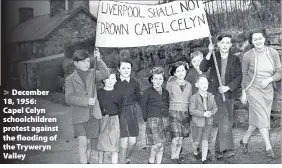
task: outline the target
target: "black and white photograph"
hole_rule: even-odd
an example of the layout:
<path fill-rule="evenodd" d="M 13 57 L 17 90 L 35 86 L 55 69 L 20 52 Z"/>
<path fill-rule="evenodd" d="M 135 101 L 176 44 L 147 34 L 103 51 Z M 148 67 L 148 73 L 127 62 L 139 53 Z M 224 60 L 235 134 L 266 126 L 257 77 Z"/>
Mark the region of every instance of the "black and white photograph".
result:
<path fill-rule="evenodd" d="M 1 152 L 0 164 L 36 164 L 96 164 L 95 166 L 102 164 L 229 164 L 281 164 L 281 122 L 281 80 L 282 76 L 281 55 L 281 0 L 158 0 L 152 1 L 112 0 L 4 0 L 1 3 L 1 78 L 0 82 L 1 98 L 0 136 Z"/>

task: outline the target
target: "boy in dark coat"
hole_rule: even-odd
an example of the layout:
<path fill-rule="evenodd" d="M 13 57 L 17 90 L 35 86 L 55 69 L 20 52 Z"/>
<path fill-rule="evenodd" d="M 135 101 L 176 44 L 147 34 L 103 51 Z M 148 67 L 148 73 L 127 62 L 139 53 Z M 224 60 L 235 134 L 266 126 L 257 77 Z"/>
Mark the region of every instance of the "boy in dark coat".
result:
<path fill-rule="evenodd" d="M 97 96 L 96 89 L 93 96 L 93 82 L 98 82 L 108 78 L 109 72 L 106 65 L 100 57 L 100 53 L 97 49 L 94 53 L 94 56 L 97 57 L 97 62 L 96 81 L 94 81 L 93 71 L 90 67 L 90 62 L 89 53 L 84 50 L 77 50 L 73 55 L 73 60 L 76 67 L 75 71 L 65 79 L 65 99 L 66 103 L 72 106 L 72 121 L 74 133 L 74 137 L 78 137 L 79 141 L 79 149 L 80 163 L 88 163 L 91 150 L 86 147 L 90 144 L 90 140 L 92 141 L 92 145 L 96 151 L 97 142 L 100 131 L 99 122 L 102 117 Z M 94 108 L 89 108 L 92 106 Z"/>
<path fill-rule="evenodd" d="M 212 44 L 209 45 L 209 52 L 205 58 L 202 61 L 200 65 L 200 71 L 206 72 L 210 68 L 209 82 L 209 86 L 208 91 L 215 95 L 215 100 L 217 104 L 219 110 L 215 117 L 218 122 L 218 130 L 216 138 L 215 148 L 215 152 L 217 159 L 221 158 L 225 156 L 230 157 L 235 155 L 234 150 L 234 145 L 232 133 L 233 119 L 234 98 L 235 98 L 237 89 L 240 85 L 242 80 L 242 72 L 240 59 L 229 51 L 232 45 L 231 36 L 227 34 L 223 34 L 217 37 L 217 46 L 219 47 L 219 51 L 215 52 L 215 56 L 217 61 L 222 83 L 220 87 L 213 58 L 211 55 L 214 49 Z M 223 92 L 227 101 L 223 102 L 222 94 Z"/>

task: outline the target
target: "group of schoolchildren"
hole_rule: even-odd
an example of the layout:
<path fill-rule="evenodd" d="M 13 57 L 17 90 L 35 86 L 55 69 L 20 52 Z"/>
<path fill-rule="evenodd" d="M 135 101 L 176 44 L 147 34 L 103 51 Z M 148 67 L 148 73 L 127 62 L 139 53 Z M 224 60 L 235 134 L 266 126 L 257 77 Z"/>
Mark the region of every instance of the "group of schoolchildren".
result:
<path fill-rule="evenodd" d="M 117 71 L 113 69 L 108 68 L 102 60 L 99 51 L 95 51 L 94 55 L 97 59 L 97 66 L 95 82 L 93 76 L 93 70 L 90 69 L 90 60 L 88 52 L 83 50 L 78 50 L 73 54 L 73 59 L 76 69 L 71 75 L 66 78 L 65 85 L 65 93 L 66 103 L 72 105 L 72 117 L 74 133 L 79 140 L 79 154 L 81 163 L 89 163 L 89 159 L 91 154 L 91 150 L 98 150 L 99 164 L 104 162 L 104 152 L 111 152 L 112 163 L 130 163 L 130 158 L 135 147 L 139 131 L 137 115 L 137 104 L 141 107 L 143 119 L 146 123 L 146 143 L 151 146 L 148 164 L 162 163 L 162 158 L 164 151 L 164 146 L 171 141 L 171 157 L 172 163 L 182 163 L 184 158 L 180 157 L 184 138 L 188 137 L 192 131 L 193 149 L 193 156 L 204 163 L 208 162 L 210 136 L 213 123 L 213 117 L 218 110 L 213 94 L 207 91 L 209 86 L 208 76 L 208 72 L 202 72 L 199 67 L 204 55 L 200 51 L 196 51 L 191 54 L 191 61 L 193 68 L 189 69 L 187 62 L 181 61 L 174 63 L 170 69 L 170 76 L 164 89 L 163 85 L 165 80 L 164 69 L 161 67 L 155 67 L 150 70 L 150 75 L 148 79 L 151 84 L 142 94 L 139 84 L 135 79 L 131 77 L 132 64 L 130 60 L 125 59 L 119 61 Z M 100 81 L 103 81 L 104 86 L 93 91 L 93 84 Z"/>

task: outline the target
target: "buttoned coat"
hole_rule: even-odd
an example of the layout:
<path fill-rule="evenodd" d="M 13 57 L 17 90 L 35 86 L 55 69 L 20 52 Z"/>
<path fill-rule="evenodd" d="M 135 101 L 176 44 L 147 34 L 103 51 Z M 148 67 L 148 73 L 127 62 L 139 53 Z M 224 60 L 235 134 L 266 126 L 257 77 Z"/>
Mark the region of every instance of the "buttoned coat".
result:
<path fill-rule="evenodd" d="M 186 85 L 183 91 L 181 89 L 179 84 L 177 82 L 175 77 L 174 79 L 173 75 L 168 81 L 166 87 L 166 88 L 169 93 L 169 100 L 170 98 L 169 106 L 169 110 L 178 111 L 188 111 L 189 106 L 190 98 L 192 94 L 192 86 L 189 82 L 185 81 L 185 85 Z"/>
<path fill-rule="evenodd" d="M 230 90 L 228 90 L 225 94 L 226 98 L 230 99 L 234 99 L 236 95 L 237 90 L 241 84 L 242 78 L 242 72 L 241 63 L 239 57 L 236 56 L 230 53 L 229 52 L 227 63 L 225 75 L 225 86 L 229 86 Z M 208 78 L 209 83 L 209 87 L 208 91 L 215 95 L 218 91 L 219 84 L 216 72 L 216 68 L 214 62 L 212 55 L 209 61 L 205 57 L 202 61 L 200 65 L 200 70 L 204 72 L 208 71 L 209 67 L 210 68 L 210 74 Z M 220 52 L 215 52 L 215 54 L 219 70 L 220 74 L 221 72 L 221 59 Z"/>
<path fill-rule="evenodd" d="M 65 79 L 65 100 L 67 104 L 71 105 L 72 109 L 72 123 L 74 124 L 83 123 L 88 121 L 90 117 L 90 115 L 92 115 L 97 119 L 101 119 L 103 117 L 102 116 L 98 100 L 97 98 L 92 112 L 94 113 L 90 114 L 90 107 L 88 103 L 90 97 L 93 97 L 93 78 L 93 72 L 92 68 L 88 74 L 87 73 L 86 80 L 86 87 L 84 84 L 81 79 L 76 70 Z M 105 63 L 101 60 L 97 62 L 96 79 L 96 83 L 108 78 L 109 76 L 109 72 L 107 67 Z M 97 93 L 96 89 L 94 93 L 96 98 Z"/>
<path fill-rule="evenodd" d="M 189 112 L 192 116 L 192 120 L 191 125 L 194 126 L 200 127 L 204 127 L 206 123 L 209 125 L 213 125 L 213 116 L 218 110 L 218 108 L 216 103 L 214 99 L 214 97 L 211 93 L 207 93 L 207 111 L 211 111 L 212 114 L 211 117 L 207 118 L 204 117 L 204 113 L 206 112 L 202 99 L 199 93 L 200 92 L 198 92 L 191 96 L 189 110 Z"/>

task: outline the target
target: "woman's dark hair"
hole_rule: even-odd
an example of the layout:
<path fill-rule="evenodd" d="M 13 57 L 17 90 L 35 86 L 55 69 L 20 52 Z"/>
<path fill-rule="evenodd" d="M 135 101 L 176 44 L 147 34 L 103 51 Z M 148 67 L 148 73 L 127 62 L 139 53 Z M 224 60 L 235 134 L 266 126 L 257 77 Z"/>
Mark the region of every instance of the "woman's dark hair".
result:
<path fill-rule="evenodd" d="M 152 83 L 153 75 L 150 75 L 148 78 L 149 83 Z M 166 81 L 166 77 L 163 73 L 163 77 L 164 81 Z"/>
<path fill-rule="evenodd" d="M 175 63 L 174 63 L 170 71 L 170 75 L 173 76 L 175 74 L 176 70 L 179 66 L 183 65 L 186 71 L 188 71 L 188 69 L 186 65 L 186 62 L 180 61 Z"/>
<path fill-rule="evenodd" d="M 220 41 L 225 37 L 227 37 L 231 39 L 231 43 L 232 41 L 232 35 L 226 33 L 222 33 L 224 34 L 219 34 L 221 35 L 217 36 L 217 41 L 219 42 Z"/>
<path fill-rule="evenodd" d="M 89 54 L 88 51 L 84 50 L 76 50 L 73 55 L 72 57 L 73 61 L 77 61 L 76 62 L 84 60 L 87 58 L 89 58 Z"/>
<path fill-rule="evenodd" d="M 161 67 L 155 67 L 150 70 L 150 75 L 148 79 L 149 83 L 152 83 L 153 75 L 156 74 L 162 74 L 165 82 L 166 79 L 164 73 L 164 69 Z"/>
<path fill-rule="evenodd" d="M 249 44 L 252 44 L 252 38 L 255 33 L 261 33 L 263 36 L 264 37 L 266 38 L 266 30 L 262 28 L 258 28 L 260 29 L 256 29 L 250 32 L 248 38 L 248 39 Z"/>
<path fill-rule="evenodd" d="M 133 66 L 133 64 L 131 60 L 129 59 L 120 59 L 118 63 L 118 68 L 120 68 L 122 62 L 126 63 L 130 63 L 131 65 L 131 69 Z"/>

